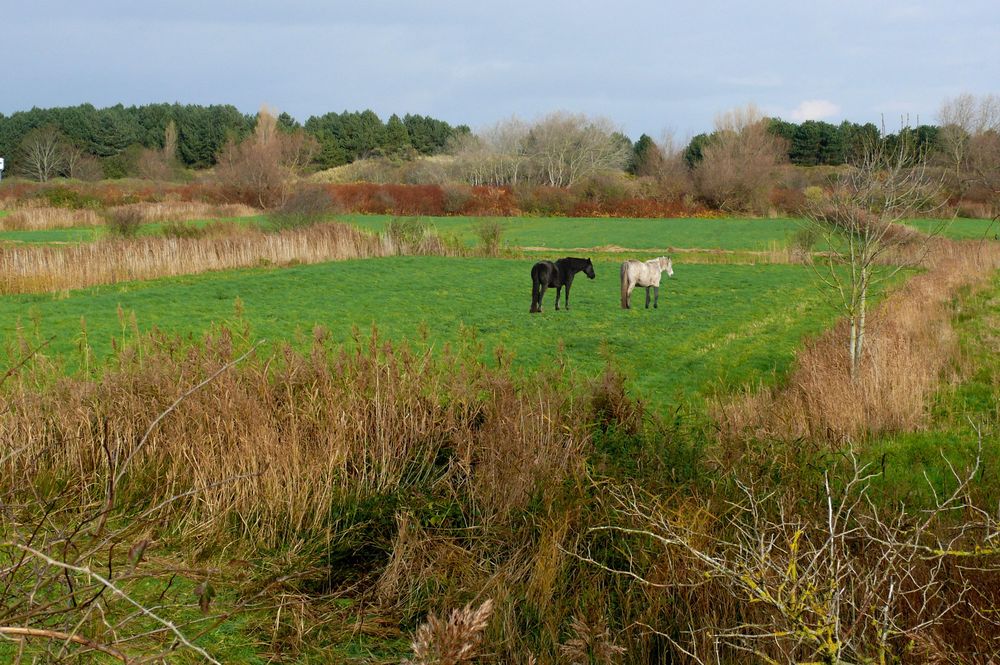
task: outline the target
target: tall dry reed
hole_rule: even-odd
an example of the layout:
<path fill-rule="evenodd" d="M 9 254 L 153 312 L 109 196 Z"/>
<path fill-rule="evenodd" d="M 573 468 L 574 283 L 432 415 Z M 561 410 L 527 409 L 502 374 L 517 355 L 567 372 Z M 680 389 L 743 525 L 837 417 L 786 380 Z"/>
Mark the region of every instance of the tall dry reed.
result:
<path fill-rule="evenodd" d="M 7 215 L 0 218 L 0 230 L 12 231 L 29 230 L 40 230 L 85 227 L 95 227 L 103 225 L 104 219 L 97 211 L 89 209 L 73 209 L 49 207 L 28 207 L 16 210 Z"/>
<path fill-rule="evenodd" d="M 269 233 L 250 228 L 238 229 L 232 235 L 195 238 L 161 237 L 142 237 L 130 239 L 104 239 L 95 243 L 59 247 L 45 246 L 17 246 L 0 248 L 0 293 L 36 293 L 79 288 L 128 281 L 270 264 L 306 263 L 390 255 L 394 250 L 376 237 L 342 224 L 325 224 L 306 229 Z"/>
<path fill-rule="evenodd" d="M 942 373 L 957 351 L 957 339 L 951 325 L 951 302 L 961 288 L 982 284 L 1000 265 L 1000 244 L 981 241 L 952 241 L 935 238 L 922 262 L 923 271 L 892 292 L 870 317 L 866 349 L 859 377 L 849 378 L 846 321 L 811 341 L 799 352 L 794 369 L 779 388 L 756 390 L 749 388 L 744 394 L 718 401 L 712 406 L 724 439 L 741 440 L 747 437 L 793 439 L 802 437 L 833 441 L 879 432 L 916 430 L 925 425 L 929 397 L 939 384 Z"/>
<path fill-rule="evenodd" d="M 109 211 L 126 210 L 133 214 L 143 223 L 170 222 L 179 222 L 197 219 L 208 219 L 253 216 L 261 213 L 257 209 L 241 204 L 212 204 L 200 202 L 181 201 L 136 203 L 110 207 Z M 41 230 L 82 227 L 94 227 L 103 225 L 105 221 L 99 210 L 86 208 L 78 209 L 22 204 L 9 214 L 0 218 L 0 230 Z"/>

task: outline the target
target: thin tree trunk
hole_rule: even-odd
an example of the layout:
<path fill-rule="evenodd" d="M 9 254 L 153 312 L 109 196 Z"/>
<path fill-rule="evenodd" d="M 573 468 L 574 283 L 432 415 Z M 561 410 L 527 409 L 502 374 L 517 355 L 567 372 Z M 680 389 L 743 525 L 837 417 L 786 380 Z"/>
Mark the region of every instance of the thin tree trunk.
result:
<path fill-rule="evenodd" d="M 855 349 L 856 358 L 854 363 L 855 369 L 860 366 L 862 358 L 866 329 L 866 307 L 868 283 L 866 278 L 863 282 L 860 297 L 858 317 L 858 322 L 857 341 Z"/>
<path fill-rule="evenodd" d="M 856 353 L 858 337 L 858 320 L 856 315 L 852 315 L 850 319 L 850 333 L 849 346 L 850 368 L 850 376 L 852 380 L 856 378 L 857 370 L 857 353 Z"/>

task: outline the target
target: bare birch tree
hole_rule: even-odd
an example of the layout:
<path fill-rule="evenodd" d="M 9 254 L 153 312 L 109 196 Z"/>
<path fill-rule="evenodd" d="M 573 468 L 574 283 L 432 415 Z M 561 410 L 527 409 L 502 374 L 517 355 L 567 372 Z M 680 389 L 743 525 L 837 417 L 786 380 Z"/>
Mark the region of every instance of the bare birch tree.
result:
<path fill-rule="evenodd" d="M 903 220 L 919 214 L 928 214 L 939 206 L 940 183 L 932 180 L 927 171 L 925 156 L 900 139 L 894 146 L 881 137 L 867 147 L 855 163 L 841 174 L 828 195 L 807 205 L 805 212 L 806 222 L 825 242 L 827 249 L 814 266 L 824 285 L 835 293 L 849 324 L 848 350 L 850 375 L 856 377 L 864 355 L 869 303 L 873 292 L 901 271 L 919 264 L 926 255 L 930 238 L 941 231 L 937 227 L 927 236 L 901 224 Z"/>
<path fill-rule="evenodd" d="M 67 144 L 62 134 L 55 126 L 49 125 L 31 130 L 25 135 L 18 149 L 18 170 L 27 177 L 40 182 L 44 182 L 61 174 L 66 167 Z"/>

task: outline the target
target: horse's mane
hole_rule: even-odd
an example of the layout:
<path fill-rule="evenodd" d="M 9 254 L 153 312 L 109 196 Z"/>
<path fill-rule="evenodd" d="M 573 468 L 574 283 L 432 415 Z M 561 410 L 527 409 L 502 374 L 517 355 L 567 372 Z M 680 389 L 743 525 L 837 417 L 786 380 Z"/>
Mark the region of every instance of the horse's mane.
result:
<path fill-rule="evenodd" d="M 562 262 L 571 266 L 574 268 L 581 268 L 592 262 L 589 258 L 565 257 L 556 262 Z"/>

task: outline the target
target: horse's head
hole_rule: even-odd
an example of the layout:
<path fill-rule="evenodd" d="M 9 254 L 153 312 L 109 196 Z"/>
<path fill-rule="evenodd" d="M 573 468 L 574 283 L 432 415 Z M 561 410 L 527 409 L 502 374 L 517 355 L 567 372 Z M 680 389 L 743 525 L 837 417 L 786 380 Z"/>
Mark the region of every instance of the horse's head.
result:
<path fill-rule="evenodd" d="M 660 271 L 663 272 L 665 271 L 669 277 L 673 277 L 672 259 L 665 257 L 659 257 L 659 263 Z"/>
<path fill-rule="evenodd" d="M 593 265 L 591 260 L 587 259 L 586 265 L 584 268 L 584 272 L 588 278 L 593 279 L 596 277 Z"/>

